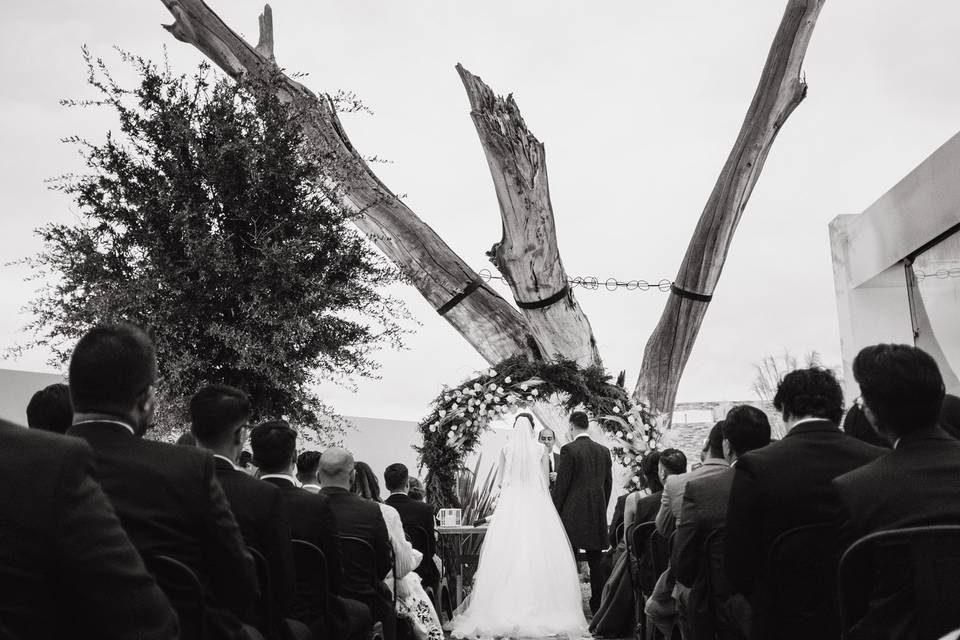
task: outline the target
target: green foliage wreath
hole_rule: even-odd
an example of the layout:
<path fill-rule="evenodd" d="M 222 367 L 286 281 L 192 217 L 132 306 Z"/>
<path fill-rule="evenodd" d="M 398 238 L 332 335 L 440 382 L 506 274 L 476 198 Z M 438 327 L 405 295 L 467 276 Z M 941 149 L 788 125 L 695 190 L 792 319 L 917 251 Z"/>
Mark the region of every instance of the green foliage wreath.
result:
<path fill-rule="evenodd" d="M 622 377 L 615 384 L 601 366 L 581 367 L 574 361 L 559 357 L 549 361 L 532 361 L 520 354 L 509 358 L 452 388 L 446 387 L 431 405 L 431 411 L 419 424 L 423 444 L 417 448 L 421 466 L 429 469 L 425 484 L 429 502 L 438 508 L 459 506 L 455 488 L 455 478 L 465 459 L 476 447 L 491 421 L 520 410 L 536 402 L 556 401 L 568 411 L 579 409 L 586 411 L 615 443 L 612 452 L 615 460 L 631 471 L 627 488 L 639 488 L 641 474 L 639 468 L 644 453 L 657 448 L 660 435 L 656 422 L 643 405 L 633 405 L 622 384 Z"/>

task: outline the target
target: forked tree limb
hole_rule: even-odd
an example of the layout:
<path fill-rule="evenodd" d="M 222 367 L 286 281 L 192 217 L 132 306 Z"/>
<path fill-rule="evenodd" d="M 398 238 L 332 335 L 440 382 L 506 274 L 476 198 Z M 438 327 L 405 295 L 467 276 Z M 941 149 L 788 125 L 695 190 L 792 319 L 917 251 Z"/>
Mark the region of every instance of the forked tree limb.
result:
<path fill-rule="evenodd" d="M 332 165 L 346 168 L 340 181 L 352 206 L 361 213 L 352 221 L 404 274 L 436 310 L 491 364 L 518 353 L 537 355 L 539 351 L 522 316 L 505 300 L 495 292 L 425 223 L 380 181 L 349 141 L 330 98 L 325 95 L 316 96 L 304 86 L 283 74 L 277 89 L 279 99 L 296 105 L 299 120 L 314 152 L 333 159 Z M 273 57 L 272 13 L 268 5 L 260 19 L 260 39 L 255 48 L 240 37 L 202 0 L 161 0 L 175 18 L 174 24 L 165 26 L 177 39 L 194 46 L 232 77 L 267 78 L 277 73 Z"/>
<path fill-rule="evenodd" d="M 736 141 L 711 194 L 688 246 L 671 294 L 658 324 L 646 345 L 639 379 L 634 392 L 634 399 L 645 403 L 668 420 L 675 400 L 678 385 L 719 278 L 736 228 L 776 136 L 788 117 L 805 97 L 807 86 L 801 75 L 801 67 L 823 0 L 789 0 L 763 69 L 759 84 Z"/>
<path fill-rule="evenodd" d="M 541 349 L 548 355 L 560 354 L 576 361 L 582 366 L 599 365 L 601 360 L 589 321 L 578 303 L 568 282 L 559 251 L 546 167 L 544 146 L 528 129 L 512 96 L 499 97 L 479 78 L 458 64 L 456 68 L 465 87 L 471 107 L 471 114 L 489 166 L 501 212 L 503 237 L 487 255 L 504 276 Z"/>

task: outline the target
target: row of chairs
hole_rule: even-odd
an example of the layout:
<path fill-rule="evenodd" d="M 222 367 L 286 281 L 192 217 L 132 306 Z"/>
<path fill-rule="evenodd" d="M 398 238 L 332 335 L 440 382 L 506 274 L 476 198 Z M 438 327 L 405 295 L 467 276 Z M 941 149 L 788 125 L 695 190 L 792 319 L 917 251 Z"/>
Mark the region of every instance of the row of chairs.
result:
<path fill-rule="evenodd" d="M 206 640 L 208 636 L 204 586 L 196 574 L 189 566 L 169 556 L 155 555 L 144 558 L 147 569 L 155 578 L 177 612 L 180 623 L 181 638 L 185 640 Z M 327 616 L 328 591 L 326 558 L 321 549 L 309 542 L 295 539 L 292 543 L 292 552 L 297 576 L 296 591 L 298 599 L 316 604 L 314 612 Z M 309 628 L 298 620 L 282 619 L 274 609 L 268 564 L 262 554 L 255 549 L 247 547 L 255 562 L 260 592 L 255 614 L 265 638 L 279 638 L 308 639 L 312 637 Z M 360 538 L 340 536 L 342 552 L 348 556 L 368 558 L 365 578 L 372 586 L 379 582 L 376 571 L 374 550 L 368 542 Z M 369 632 L 368 640 L 383 640 L 382 623 L 376 622 Z M 363 604 L 375 611 L 373 598 Z"/>
<path fill-rule="evenodd" d="M 960 627 L 960 608 L 955 605 L 956 594 L 960 588 L 960 526 L 938 525 L 887 530 L 868 535 L 856 541 L 841 556 L 837 530 L 833 524 L 821 523 L 794 528 L 776 537 L 766 560 L 768 581 L 765 594 L 772 616 L 781 621 L 822 620 L 845 639 L 866 613 L 878 575 L 882 572 L 898 571 L 905 584 L 911 585 L 917 609 L 917 631 L 920 638 L 937 638 Z M 636 636 L 638 640 L 646 640 L 647 628 L 643 606 L 659 576 L 667 568 L 672 542 L 658 533 L 654 522 L 632 524 L 626 531 L 627 550 L 634 589 Z M 725 531 L 721 528 L 711 532 L 704 541 L 703 556 L 709 560 L 708 580 L 714 608 L 737 593 L 727 579 L 723 563 Z"/>

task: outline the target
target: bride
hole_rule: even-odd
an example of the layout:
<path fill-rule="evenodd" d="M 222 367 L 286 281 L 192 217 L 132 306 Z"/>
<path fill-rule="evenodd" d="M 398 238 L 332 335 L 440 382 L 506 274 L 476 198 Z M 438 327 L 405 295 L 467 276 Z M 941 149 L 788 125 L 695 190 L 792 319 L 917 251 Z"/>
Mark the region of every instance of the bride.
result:
<path fill-rule="evenodd" d="M 588 635 L 578 574 L 571 546 L 548 491 L 548 451 L 534 439 L 532 415 L 524 413 L 517 416 L 513 432 L 500 457 L 500 495 L 492 523 L 486 533 L 471 593 L 452 621 L 452 634 L 455 638 L 538 637 L 560 635 L 576 638 Z"/>

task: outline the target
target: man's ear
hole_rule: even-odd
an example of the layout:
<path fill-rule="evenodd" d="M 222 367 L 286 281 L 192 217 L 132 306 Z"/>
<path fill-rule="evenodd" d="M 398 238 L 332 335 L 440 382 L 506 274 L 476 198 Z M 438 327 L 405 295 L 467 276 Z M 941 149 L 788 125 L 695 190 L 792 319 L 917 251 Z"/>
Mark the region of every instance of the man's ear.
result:
<path fill-rule="evenodd" d="M 234 433 L 233 444 L 242 446 L 244 442 L 244 434 L 245 430 L 242 425 L 236 429 Z"/>

